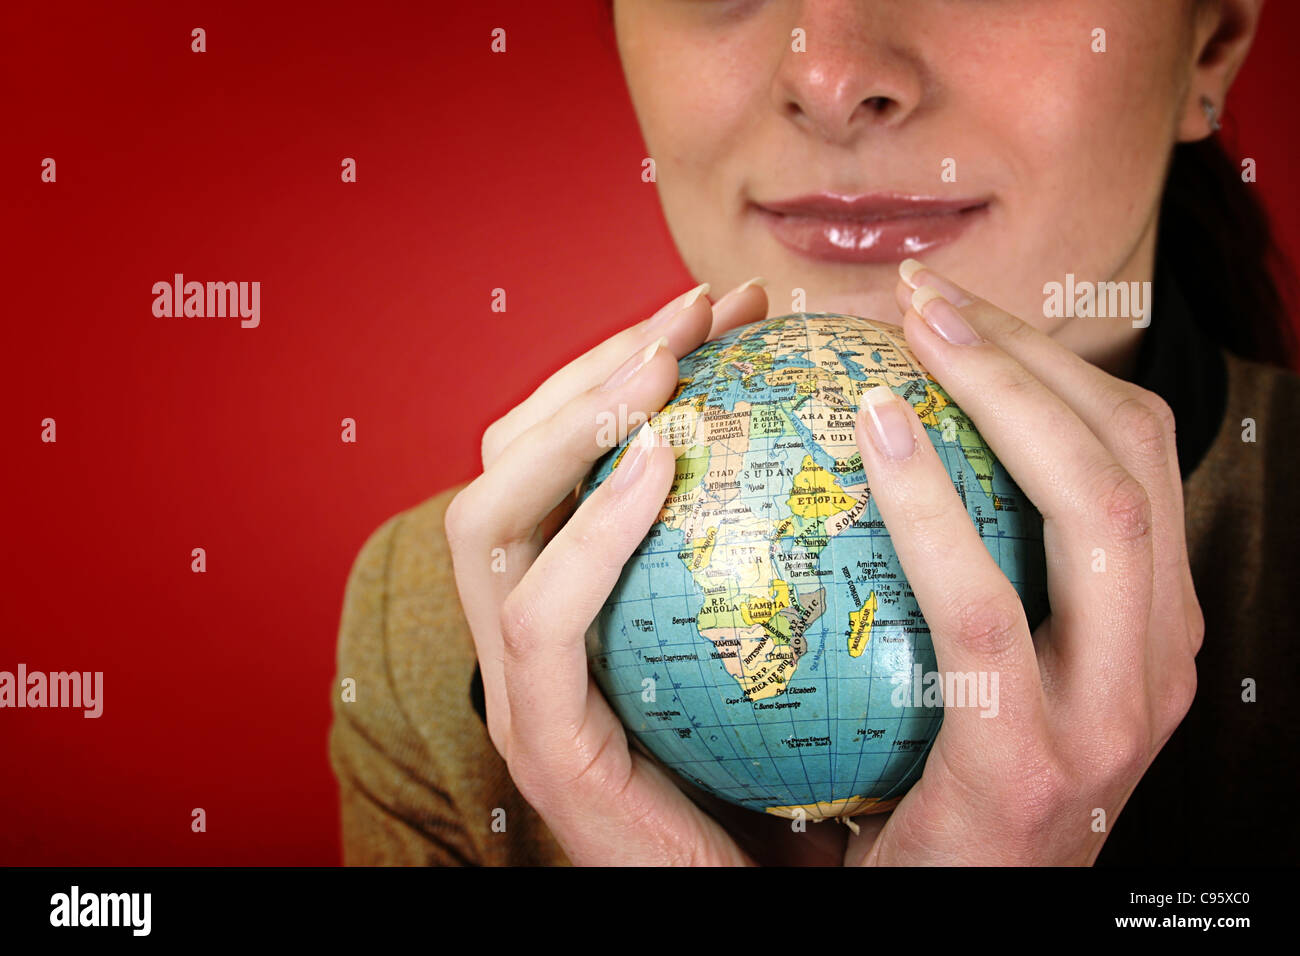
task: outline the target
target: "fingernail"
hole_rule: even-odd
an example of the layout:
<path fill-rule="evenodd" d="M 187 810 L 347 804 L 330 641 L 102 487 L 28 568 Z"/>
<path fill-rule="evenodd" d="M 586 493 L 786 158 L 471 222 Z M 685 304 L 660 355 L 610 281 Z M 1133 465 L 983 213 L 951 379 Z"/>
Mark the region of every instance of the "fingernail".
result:
<path fill-rule="evenodd" d="M 899 268 L 900 276 L 914 291 L 927 285 L 937 290 L 950 302 L 957 306 L 969 305 L 973 300 L 962 289 L 916 259 L 907 258 L 901 262 Z"/>
<path fill-rule="evenodd" d="M 766 279 L 760 276 L 755 276 L 728 292 L 713 305 L 715 309 L 742 292 L 749 287 L 754 286 L 765 288 L 767 283 Z"/>
<path fill-rule="evenodd" d="M 944 298 L 940 292 L 929 286 L 922 286 L 912 294 L 912 306 L 932 330 L 947 342 L 957 345 L 970 345 L 984 341 L 970 326 L 955 306 Z"/>
<path fill-rule="evenodd" d="M 649 362 L 659 348 L 668 346 L 669 340 L 665 335 L 659 338 L 631 356 L 612 373 L 602 385 L 601 389 L 607 391 L 620 385 L 626 381 L 642 367 Z"/>
<path fill-rule="evenodd" d="M 654 430 L 647 421 L 622 457 L 609 483 L 616 491 L 630 487 L 643 472 L 648 449 L 658 444 Z"/>
<path fill-rule="evenodd" d="M 887 386 L 876 385 L 862 392 L 859 416 L 878 451 L 888 459 L 901 460 L 908 458 L 915 451 L 916 441 L 908 416 L 912 414 Z"/>
<path fill-rule="evenodd" d="M 651 331 L 665 328 L 674 318 L 693 305 L 699 298 L 710 290 L 710 284 L 705 282 L 690 290 L 675 309 L 671 302 L 654 315 L 646 322 L 645 329 Z"/>

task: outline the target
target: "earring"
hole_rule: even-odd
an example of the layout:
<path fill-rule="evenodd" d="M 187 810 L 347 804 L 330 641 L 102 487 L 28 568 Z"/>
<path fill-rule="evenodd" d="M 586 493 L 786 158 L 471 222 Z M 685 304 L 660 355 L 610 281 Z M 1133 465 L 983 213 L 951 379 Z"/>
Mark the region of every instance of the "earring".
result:
<path fill-rule="evenodd" d="M 1218 119 L 1216 110 L 1213 101 L 1207 96 L 1201 96 L 1201 104 L 1206 116 L 1207 122 L 1212 132 L 1218 132 L 1221 128 L 1221 124 Z"/>

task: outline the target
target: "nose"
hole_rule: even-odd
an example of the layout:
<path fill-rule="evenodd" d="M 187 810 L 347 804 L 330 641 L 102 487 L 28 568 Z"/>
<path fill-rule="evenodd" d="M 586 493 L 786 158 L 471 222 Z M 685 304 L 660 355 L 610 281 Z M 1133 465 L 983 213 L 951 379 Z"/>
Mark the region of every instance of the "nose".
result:
<path fill-rule="evenodd" d="M 924 71 L 913 51 L 906 50 L 898 38 L 911 34 L 903 22 L 907 0 L 901 3 L 860 0 L 812 0 L 796 4 L 798 12 L 791 20 L 791 36 L 774 79 L 773 94 L 778 109 L 803 130 L 835 145 L 848 145 L 867 132 L 900 125 L 916 109 L 924 89 Z M 797 28 L 803 31 L 802 38 L 792 32 Z"/>

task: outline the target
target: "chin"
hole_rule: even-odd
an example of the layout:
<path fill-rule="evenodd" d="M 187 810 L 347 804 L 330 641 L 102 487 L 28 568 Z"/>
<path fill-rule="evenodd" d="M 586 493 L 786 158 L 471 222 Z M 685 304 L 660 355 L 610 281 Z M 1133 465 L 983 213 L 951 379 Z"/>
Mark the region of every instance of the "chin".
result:
<path fill-rule="evenodd" d="M 895 325 L 901 325 L 903 320 L 893 299 L 892 291 L 866 294 L 860 292 L 853 293 L 809 295 L 806 312 L 831 312 L 857 316 Z M 774 305 L 772 314 L 779 314 Z"/>

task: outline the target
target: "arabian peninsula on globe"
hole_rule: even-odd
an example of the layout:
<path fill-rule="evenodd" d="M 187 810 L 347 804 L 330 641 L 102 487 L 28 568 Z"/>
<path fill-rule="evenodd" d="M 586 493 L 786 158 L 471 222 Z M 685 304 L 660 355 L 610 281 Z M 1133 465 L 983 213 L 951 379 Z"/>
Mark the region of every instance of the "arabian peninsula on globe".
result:
<path fill-rule="evenodd" d="M 668 767 L 706 792 L 756 811 L 815 820 L 887 811 L 918 779 L 942 720 L 942 704 L 914 692 L 937 667 L 929 632 L 868 489 L 853 431 L 860 393 L 884 383 L 916 410 L 988 550 L 1015 587 L 1035 628 L 1047 610 L 1041 516 L 997 461 L 969 419 L 917 362 L 897 326 L 845 315 L 802 313 L 758 321 L 723 334 L 679 360 L 679 389 L 648 424 L 670 440 L 677 456 L 675 480 L 656 522 L 629 562 L 588 635 L 592 676 L 632 736 Z M 583 499 L 609 476 L 636 431 L 601 458 L 580 491 Z"/>

